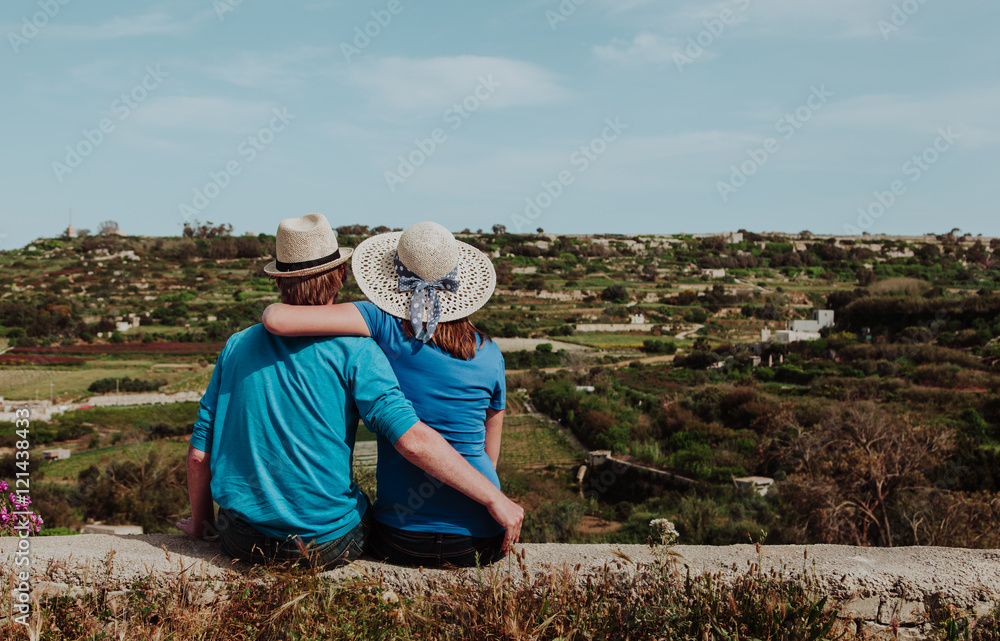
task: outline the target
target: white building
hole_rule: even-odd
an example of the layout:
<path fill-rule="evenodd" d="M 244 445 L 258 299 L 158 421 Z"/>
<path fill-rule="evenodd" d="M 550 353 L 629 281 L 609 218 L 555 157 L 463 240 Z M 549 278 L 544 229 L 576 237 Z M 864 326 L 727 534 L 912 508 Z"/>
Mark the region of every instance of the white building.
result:
<path fill-rule="evenodd" d="M 794 320 L 789 322 L 786 330 L 780 330 L 773 332 L 766 328 L 761 330 L 761 342 L 789 343 L 793 342 L 815 340 L 821 338 L 820 329 L 834 327 L 834 310 L 814 310 L 812 320 Z"/>
<path fill-rule="evenodd" d="M 774 479 L 767 477 L 762 477 L 752 476 L 750 477 L 734 478 L 733 481 L 737 489 L 742 493 L 754 492 L 760 496 L 766 496 L 769 490 L 774 483 Z"/>
<path fill-rule="evenodd" d="M 630 316 L 630 320 L 632 324 L 645 324 L 646 321 L 643 314 L 636 314 Z"/>
<path fill-rule="evenodd" d="M 812 320 L 793 320 L 789 322 L 788 329 L 793 331 L 806 332 L 818 332 L 822 329 L 834 326 L 834 310 L 814 310 Z"/>

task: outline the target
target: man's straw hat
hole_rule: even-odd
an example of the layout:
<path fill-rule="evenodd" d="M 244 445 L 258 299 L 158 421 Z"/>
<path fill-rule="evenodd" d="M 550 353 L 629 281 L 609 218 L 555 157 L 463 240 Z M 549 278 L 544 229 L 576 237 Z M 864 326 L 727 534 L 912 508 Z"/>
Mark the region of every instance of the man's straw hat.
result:
<path fill-rule="evenodd" d="M 441 322 L 464 318 L 482 307 L 491 297 L 496 285 L 496 274 L 490 259 L 481 251 L 470 245 L 456 240 L 446 228 L 434 222 L 420 222 L 401 232 L 390 232 L 368 238 L 355 249 L 352 265 L 355 278 L 366 297 L 379 308 L 396 317 L 410 320 L 410 303 L 414 292 L 400 292 L 398 285 L 399 275 L 395 265 L 397 254 L 400 263 L 409 271 L 426 281 L 436 281 L 447 276 L 457 267 L 457 278 L 459 285 L 457 291 L 438 290 L 441 307 Z M 430 312 L 425 310 L 424 321 L 428 321 Z"/>
<path fill-rule="evenodd" d="M 282 220 L 279 224 L 276 237 L 276 259 L 263 268 L 268 275 L 283 277 L 300 277 L 322 273 L 346 262 L 354 251 L 349 248 L 340 248 L 335 233 L 325 216 L 318 213 Z"/>

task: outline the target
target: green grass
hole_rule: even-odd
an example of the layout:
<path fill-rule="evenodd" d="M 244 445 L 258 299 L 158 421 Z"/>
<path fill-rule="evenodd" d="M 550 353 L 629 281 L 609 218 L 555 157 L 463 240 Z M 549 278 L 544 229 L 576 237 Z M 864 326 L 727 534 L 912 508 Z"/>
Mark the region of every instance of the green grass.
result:
<path fill-rule="evenodd" d="M 544 468 L 548 466 L 567 467 L 582 463 L 583 456 L 574 446 L 549 423 L 529 414 L 519 414 L 506 417 L 504 424 L 500 461 L 505 466 L 520 470 Z"/>
<path fill-rule="evenodd" d="M 188 445 L 185 441 L 166 439 L 156 441 L 106 447 L 76 454 L 65 460 L 43 463 L 41 468 L 46 480 L 76 481 L 81 471 L 92 465 L 103 466 L 113 461 L 129 460 L 138 462 L 144 460 L 150 451 L 157 448 L 162 448 L 164 456 L 184 456 L 187 451 Z"/>
<path fill-rule="evenodd" d="M 194 423 L 198 410 L 198 403 L 194 401 L 149 405 L 140 405 L 120 407 L 95 407 L 87 409 L 70 411 L 56 417 L 54 421 L 64 425 L 90 423 L 100 429 L 126 431 L 133 428 L 145 429 L 158 423 L 166 423 L 173 426 L 182 426 Z"/>
<path fill-rule="evenodd" d="M 560 341 L 602 349 L 641 348 L 644 340 L 651 338 L 650 333 L 637 334 L 586 332 L 578 332 L 572 336 L 564 337 L 558 337 Z"/>
<path fill-rule="evenodd" d="M 144 379 L 159 378 L 167 380 L 167 384 L 161 391 L 182 391 L 190 389 L 205 389 L 211 371 L 208 366 L 189 359 L 174 357 L 161 360 L 151 360 L 146 357 L 141 359 L 95 359 L 77 367 L 7 367 L 0 370 L 0 395 L 9 400 L 23 400 L 46 399 L 52 394 L 57 404 L 62 403 L 72 404 L 71 399 L 81 401 L 94 395 L 87 390 L 91 383 L 102 378 L 121 378 L 128 377 Z M 184 364 L 185 368 L 158 368 L 153 366 L 162 363 Z"/>

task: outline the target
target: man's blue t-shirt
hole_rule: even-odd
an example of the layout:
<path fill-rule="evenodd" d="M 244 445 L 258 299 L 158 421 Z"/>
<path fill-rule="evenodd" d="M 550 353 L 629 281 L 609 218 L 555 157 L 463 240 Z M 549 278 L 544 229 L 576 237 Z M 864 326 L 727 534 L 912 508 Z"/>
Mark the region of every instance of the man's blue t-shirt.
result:
<path fill-rule="evenodd" d="M 295 536 L 320 544 L 340 537 L 359 524 L 368 504 L 350 474 L 358 418 L 390 445 L 418 421 L 412 407 L 404 397 L 386 357 L 371 339 L 354 337 L 326 338 L 296 338 L 271 335 L 260 324 L 233 335 L 220 355 L 201 405 L 189 444 L 210 455 L 212 497 L 222 507 L 238 513 L 261 532 L 277 539 Z"/>
<path fill-rule="evenodd" d="M 366 301 L 355 303 L 365 320 L 372 337 L 388 358 L 406 398 L 411 401 L 420 420 L 436 430 L 471 464 L 499 489 L 499 481 L 491 461 L 485 451 L 485 421 L 487 409 L 504 410 L 506 405 L 505 369 L 502 354 L 494 341 L 483 344 L 472 360 L 456 359 L 432 343 L 424 344 L 406 335 L 400 320 Z M 376 520 L 388 526 L 411 531 L 463 534 L 475 537 L 490 537 L 501 532 L 502 528 L 482 505 L 434 479 L 403 458 L 386 438 L 378 436 L 378 497 L 374 507 Z"/>

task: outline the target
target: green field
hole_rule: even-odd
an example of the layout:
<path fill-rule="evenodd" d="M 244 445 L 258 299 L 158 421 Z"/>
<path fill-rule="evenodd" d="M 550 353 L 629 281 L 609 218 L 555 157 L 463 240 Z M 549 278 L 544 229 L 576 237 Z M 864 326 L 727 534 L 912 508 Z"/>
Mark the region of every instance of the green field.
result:
<path fill-rule="evenodd" d="M 651 333 L 633 334 L 621 333 L 579 332 L 572 336 L 564 337 L 558 337 L 560 341 L 602 349 L 617 349 L 628 348 L 637 349 L 642 347 L 643 341 L 652 338 L 662 338 L 660 337 L 653 337 Z"/>
<path fill-rule="evenodd" d="M 582 462 L 582 454 L 562 435 L 548 421 L 529 414 L 518 414 L 505 418 L 501 448 L 500 463 L 507 467 L 523 470 L 544 468 L 548 466 L 565 467 L 572 467 Z"/>
<path fill-rule="evenodd" d="M 170 439 L 161 439 L 153 442 L 146 442 L 107 447 L 79 453 L 75 453 L 68 459 L 43 463 L 41 467 L 45 480 L 76 481 L 81 471 L 92 465 L 104 467 L 112 461 L 117 462 L 128 460 L 137 462 L 146 459 L 150 451 L 159 450 L 163 457 L 183 457 L 187 451 L 188 445 L 186 441 Z"/>
<path fill-rule="evenodd" d="M 172 357 L 169 361 L 143 360 L 88 360 L 84 365 L 69 367 L 6 367 L 0 370 L 0 397 L 10 400 L 48 399 L 51 393 L 58 403 L 80 401 L 92 395 L 87 389 L 92 382 L 104 378 L 116 378 L 163 379 L 168 382 L 160 391 L 164 393 L 205 390 L 212 371 L 208 365 L 194 361 L 182 362 Z"/>

